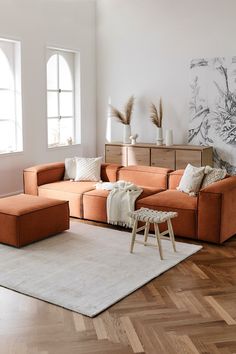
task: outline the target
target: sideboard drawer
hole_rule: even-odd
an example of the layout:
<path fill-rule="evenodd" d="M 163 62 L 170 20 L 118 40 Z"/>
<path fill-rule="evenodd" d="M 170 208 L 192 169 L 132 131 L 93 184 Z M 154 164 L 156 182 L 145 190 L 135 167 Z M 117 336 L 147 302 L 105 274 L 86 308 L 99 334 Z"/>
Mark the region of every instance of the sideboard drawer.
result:
<path fill-rule="evenodd" d="M 150 166 L 150 150 L 149 148 L 137 147 L 128 147 L 128 165 L 143 165 Z"/>
<path fill-rule="evenodd" d="M 164 150 L 152 148 L 151 151 L 151 166 L 161 167 L 173 169 L 174 171 L 175 167 L 175 150 L 171 149 L 162 149 Z"/>
<path fill-rule="evenodd" d="M 125 166 L 127 166 L 127 148 L 123 146 L 106 145 L 105 154 L 105 159 L 106 163 L 110 163 L 119 164 Z"/>
<path fill-rule="evenodd" d="M 189 163 L 197 167 L 200 167 L 202 164 L 202 155 L 201 151 L 182 150 L 177 150 L 176 153 L 176 169 L 184 169 L 187 165 Z"/>

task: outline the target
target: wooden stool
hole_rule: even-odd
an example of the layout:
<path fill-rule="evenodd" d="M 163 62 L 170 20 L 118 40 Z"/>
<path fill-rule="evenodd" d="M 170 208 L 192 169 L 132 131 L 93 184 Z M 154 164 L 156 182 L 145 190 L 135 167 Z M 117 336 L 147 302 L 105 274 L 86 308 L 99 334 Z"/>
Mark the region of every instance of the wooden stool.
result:
<path fill-rule="evenodd" d="M 146 208 L 141 208 L 133 212 L 130 212 L 129 215 L 133 220 L 133 226 L 131 243 L 130 252 L 131 254 L 133 251 L 135 241 L 136 242 L 144 245 L 145 246 L 151 246 L 158 247 L 161 260 L 163 260 L 163 253 L 161 243 L 161 238 L 171 240 L 174 252 L 176 252 L 175 241 L 173 229 L 171 219 L 178 216 L 177 212 L 168 212 L 158 211 Z M 157 242 L 157 246 L 152 243 L 148 243 L 147 240 L 148 239 L 150 224 L 153 223 L 154 225 L 155 234 Z M 140 241 L 136 240 L 136 233 L 143 230 L 144 230 L 144 241 Z M 158 224 L 163 222 L 167 222 L 167 230 L 160 233 Z M 137 226 L 139 221 L 144 222 L 146 224 L 138 229 Z M 169 237 L 165 237 L 166 234 L 169 234 Z"/>

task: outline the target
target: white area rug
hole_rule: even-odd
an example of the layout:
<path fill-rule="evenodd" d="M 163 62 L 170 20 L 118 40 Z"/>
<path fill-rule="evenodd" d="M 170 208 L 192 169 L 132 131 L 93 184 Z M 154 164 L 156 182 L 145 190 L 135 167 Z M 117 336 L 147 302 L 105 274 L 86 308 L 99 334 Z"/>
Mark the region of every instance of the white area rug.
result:
<path fill-rule="evenodd" d="M 20 249 L 0 245 L 0 285 L 83 314 L 92 317 L 96 315 L 162 273 L 166 271 L 202 248 L 201 246 L 182 243 L 177 243 L 177 253 L 173 253 L 170 241 L 166 240 L 162 241 L 164 256 L 164 260 L 160 261 L 158 250 L 154 248 L 135 244 L 133 255 L 129 253 L 130 241 L 130 233 L 75 222 L 71 222 L 71 230 Z"/>

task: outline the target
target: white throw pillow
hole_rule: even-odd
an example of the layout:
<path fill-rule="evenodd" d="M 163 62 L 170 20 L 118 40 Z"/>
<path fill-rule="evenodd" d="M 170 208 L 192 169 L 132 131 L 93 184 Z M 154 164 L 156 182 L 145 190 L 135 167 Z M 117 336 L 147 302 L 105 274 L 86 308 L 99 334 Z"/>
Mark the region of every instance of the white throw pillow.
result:
<path fill-rule="evenodd" d="M 74 180 L 76 176 L 76 158 L 78 157 L 75 157 L 71 158 L 65 158 L 65 169 L 64 180 Z"/>
<path fill-rule="evenodd" d="M 101 177 L 100 178 L 101 171 L 101 167 L 102 157 L 97 157 L 99 158 L 76 158 L 76 174 L 75 181 L 100 181 Z"/>
<path fill-rule="evenodd" d="M 204 188 L 213 183 L 220 180 L 224 179 L 227 173 L 228 172 L 224 169 L 217 168 L 213 168 L 209 166 L 206 166 L 205 169 L 205 174 L 201 188 Z"/>
<path fill-rule="evenodd" d="M 205 167 L 197 167 L 193 166 L 190 164 L 188 164 L 181 179 L 178 188 L 177 186 L 177 190 L 187 193 L 190 195 L 196 195 L 199 191 L 204 175 Z"/>

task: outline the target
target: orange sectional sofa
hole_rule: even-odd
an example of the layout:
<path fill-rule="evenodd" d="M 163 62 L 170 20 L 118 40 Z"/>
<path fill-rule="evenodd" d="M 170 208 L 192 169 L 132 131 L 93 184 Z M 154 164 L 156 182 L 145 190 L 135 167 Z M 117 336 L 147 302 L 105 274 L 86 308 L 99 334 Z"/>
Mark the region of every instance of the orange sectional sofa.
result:
<path fill-rule="evenodd" d="M 119 165 L 111 164 L 102 164 L 101 171 L 101 179 L 105 182 L 114 182 L 118 180 L 124 180 L 132 182 L 142 187 L 143 191 L 136 202 L 136 209 L 143 207 L 159 210 L 169 211 L 170 210 L 178 212 L 178 217 L 173 220 L 174 233 L 178 236 L 217 243 L 221 243 L 236 233 L 236 176 L 227 177 L 223 180 L 214 183 L 205 188 L 200 190 L 198 196 L 191 196 L 176 190 L 184 170 L 171 171 L 170 169 L 145 166 L 133 166 L 123 167 Z M 64 163 L 49 163 L 28 168 L 24 170 L 24 190 L 26 194 L 29 194 L 69 201 L 70 211 L 70 216 L 80 218 L 101 222 L 107 222 L 106 211 L 106 199 L 109 191 L 95 189 L 95 182 L 76 182 L 63 180 L 65 168 Z"/>

